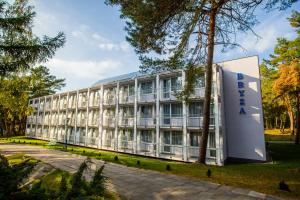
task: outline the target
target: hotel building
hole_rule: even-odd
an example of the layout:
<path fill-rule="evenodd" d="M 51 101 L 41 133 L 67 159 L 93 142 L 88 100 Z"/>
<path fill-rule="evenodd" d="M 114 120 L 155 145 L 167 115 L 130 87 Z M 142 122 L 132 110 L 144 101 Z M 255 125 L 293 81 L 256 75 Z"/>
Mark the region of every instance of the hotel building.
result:
<path fill-rule="evenodd" d="M 132 73 L 98 81 L 92 87 L 31 99 L 29 103 L 34 109 L 32 115 L 28 117 L 26 135 L 28 137 L 95 148 L 153 157 L 192 162 L 197 161 L 199 153 L 199 143 L 202 129 L 205 76 L 198 79 L 193 93 L 187 102 L 177 98 L 177 94 L 182 88 L 186 78 L 185 71 L 175 71 L 148 75 L 137 73 Z M 234 159 L 264 161 L 266 157 L 263 130 L 263 124 L 258 57 L 255 56 L 213 64 L 213 78 L 210 117 L 210 130 L 207 147 L 207 164 L 222 165 L 228 160 Z"/>

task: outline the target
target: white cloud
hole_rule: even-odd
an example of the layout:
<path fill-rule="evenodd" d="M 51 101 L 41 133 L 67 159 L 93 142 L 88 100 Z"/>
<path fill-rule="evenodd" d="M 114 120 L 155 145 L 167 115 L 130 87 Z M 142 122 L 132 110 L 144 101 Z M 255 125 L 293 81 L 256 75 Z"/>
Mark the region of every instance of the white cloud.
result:
<path fill-rule="evenodd" d="M 62 90 L 65 91 L 73 90 L 88 87 L 99 80 L 107 77 L 114 76 L 121 70 L 121 62 L 113 60 L 108 59 L 100 61 L 84 60 L 78 61 L 59 59 L 51 59 L 46 65 L 50 70 L 51 73 L 59 78 L 66 78 L 66 87 Z"/>
<path fill-rule="evenodd" d="M 100 50 L 107 51 L 119 51 L 126 52 L 126 53 L 130 51 L 130 45 L 125 41 L 117 42 L 113 42 L 110 40 L 102 36 L 97 32 L 92 32 L 88 26 L 83 25 L 81 26 L 80 26 L 79 30 L 76 30 L 72 31 L 72 36 L 83 41 L 84 43 L 93 46 L 91 45 L 96 45 Z"/>

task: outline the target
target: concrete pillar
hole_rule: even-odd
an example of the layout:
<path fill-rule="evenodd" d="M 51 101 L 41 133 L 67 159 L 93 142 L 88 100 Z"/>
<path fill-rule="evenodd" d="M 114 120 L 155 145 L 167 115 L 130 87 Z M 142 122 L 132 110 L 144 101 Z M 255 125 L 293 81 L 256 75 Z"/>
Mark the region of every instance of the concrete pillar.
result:
<path fill-rule="evenodd" d="M 159 103 L 161 92 L 160 87 L 160 83 L 159 76 L 157 73 L 156 78 L 156 157 L 159 157 L 160 149 L 160 103 Z"/>
<path fill-rule="evenodd" d="M 138 118 L 137 111 L 137 103 L 138 95 L 137 97 L 138 93 L 138 84 L 137 77 L 135 77 L 134 82 L 135 80 L 135 84 L 134 88 L 135 86 L 134 92 L 135 90 L 134 106 L 134 134 L 133 149 L 133 153 L 136 154 L 138 148 L 137 144 L 138 146 L 137 133 L 137 116 Z"/>
<path fill-rule="evenodd" d="M 86 101 L 87 99 L 86 108 L 86 124 L 85 131 L 86 129 L 85 134 L 85 146 L 89 145 L 88 144 L 88 139 L 89 139 L 88 135 L 88 131 L 89 115 L 89 106 L 90 98 L 89 100 L 90 96 L 90 88 L 88 88 L 87 95 Z"/>
<path fill-rule="evenodd" d="M 74 144 L 77 144 L 76 138 L 77 132 L 77 126 L 78 112 L 79 97 L 79 92 L 77 89 L 76 94 L 75 109 L 75 126 L 74 130 L 75 128 L 74 140 Z"/>
<path fill-rule="evenodd" d="M 183 132 L 183 160 L 186 161 L 187 161 L 187 153 L 188 149 L 187 145 L 188 147 L 187 140 L 187 110 L 186 101 L 184 101 L 182 102 L 183 106 L 183 114 L 182 118 L 183 122 L 183 128 L 182 126 Z M 183 89 L 186 83 L 185 80 L 186 80 L 185 73 L 184 69 L 183 71 L 182 69 L 182 85 Z"/>
<path fill-rule="evenodd" d="M 103 86 L 102 84 L 99 92 L 99 117 L 98 126 L 99 130 L 98 141 L 98 148 L 102 148 L 103 142 L 102 143 L 103 139 Z"/>
<path fill-rule="evenodd" d="M 115 118 L 115 133 L 114 137 L 115 141 L 114 147 L 115 146 L 114 150 L 118 151 L 118 142 L 119 144 L 118 138 L 119 140 L 118 135 L 118 123 L 119 119 L 118 121 L 119 117 L 118 119 L 119 115 L 119 94 L 118 96 L 119 92 L 119 82 L 117 82 L 116 92 L 115 96 L 116 100 Z"/>

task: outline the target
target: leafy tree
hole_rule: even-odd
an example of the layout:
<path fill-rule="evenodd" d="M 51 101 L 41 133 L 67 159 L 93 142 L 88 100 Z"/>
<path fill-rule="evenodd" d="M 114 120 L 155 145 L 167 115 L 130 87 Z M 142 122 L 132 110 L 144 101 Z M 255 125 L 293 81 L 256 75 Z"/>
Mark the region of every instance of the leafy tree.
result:
<path fill-rule="evenodd" d="M 295 0 L 210 0 L 184 0 L 180 1 L 168 0 L 106 0 L 107 4 L 120 6 L 121 13 L 121 17 L 127 20 L 125 29 L 128 33 L 127 40 L 134 46 L 137 53 L 140 54 L 140 59 L 142 63 L 141 70 L 147 72 L 169 70 L 182 69 L 186 70 L 187 76 L 187 82 L 182 95 L 186 100 L 193 89 L 197 77 L 202 73 L 198 66 L 205 66 L 205 91 L 203 130 L 200 144 L 199 161 L 205 163 L 206 152 L 209 129 L 212 77 L 212 69 L 214 54 L 214 49 L 216 45 L 220 45 L 224 51 L 239 45 L 235 41 L 237 31 L 252 31 L 251 27 L 257 23 L 254 12 L 259 5 L 263 3 L 267 9 L 275 8 L 284 9 L 292 4 Z M 159 58 L 151 58 L 150 55 L 158 55 Z"/>
<path fill-rule="evenodd" d="M 28 104 L 29 98 L 37 97 L 38 96 L 47 95 L 55 93 L 55 90 L 59 89 L 65 85 L 64 79 L 59 79 L 54 76 L 49 74 L 49 69 L 43 66 L 31 68 L 28 72 L 24 73 L 19 72 L 11 73 L 6 77 L 0 80 L 0 114 L 2 122 L 2 128 L 6 133 L 8 135 L 22 135 L 25 133 L 27 116 L 30 115 L 33 110 Z"/>
<path fill-rule="evenodd" d="M 65 36 L 62 32 L 58 33 L 56 37 L 50 38 L 52 37 L 45 36 L 41 39 L 33 35 L 31 28 L 32 28 L 33 19 L 35 16 L 35 12 L 33 11 L 33 7 L 28 5 L 28 0 L 15 0 L 13 4 L 9 4 L 7 1 L 1 0 L 0 3 L 0 69 L 0 75 L 4 76 L 9 72 L 15 71 L 21 68 L 28 68 L 34 64 L 46 61 L 54 55 L 56 50 L 64 45 L 65 41 Z"/>
<path fill-rule="evenodd" d="M 279 98 L 283 101 L 288 113 L 290 121 L 290 125 L 292 134 L 294 134 L 295 124 L 295 112 L 299 116 L 299 84 L 298 86 L 300 77 L 299 69 L 300 59 L 300 13 L 294 10 L 290 18 L 288 18 L 292 27 L 296 28 L 297 35 L 294 40 L 289 40 L 285 38 L 279 38 L 276 45 L 274 49 L 274 54 L 270 55 L 270 60 L 266 60 L 269 67 L 272 67 L 278 70 L 277 75 L 278 76 L 274 83 L 272 91 L 276 94 L 276 98 Z M 299 118 L 300 117 L 296 117 L 297 121 L 296 143 L 299 143 L 299 137 L 300 125 Z"/>

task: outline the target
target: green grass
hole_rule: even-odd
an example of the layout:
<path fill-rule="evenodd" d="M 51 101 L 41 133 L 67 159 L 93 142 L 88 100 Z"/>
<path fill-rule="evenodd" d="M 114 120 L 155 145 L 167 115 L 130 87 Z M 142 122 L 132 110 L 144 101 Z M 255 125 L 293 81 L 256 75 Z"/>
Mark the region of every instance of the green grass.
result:
<path fill-rule="evenodd" d="M 290 132 L 288 130 L 284 133 L 283 133 L 278 129 L 267 129 L 269 130 L 265 130 L 265 141 L 271 142 L 269 141 L 294 141 L 294 136 L 290 134 Z"/>
<path fill-rule="evenodd" d="M 77 154 L 85 155 L 94 158 L 121 164 L 128 166 L 154 170 L 162 172 L 185 176 L 198 179 L 210 181 L 227 185 L 251 189 L 260 192 L 291 199 L 299 199 L 300 195 L 300 145 L 296 145 L 287 143 L 269 143 L 267 148 L 271 155 L 272 161 L 264 163 L 238 164 L 230 164 L 222 167 L 214 166 L 209 166 L 193 163 L 187 163 L 163 160 L 119 153 L 93 149 L 89 148 L 68 145 L 68 149 L 63 149 L 63 145 L 59 144 L 52 146 L 47 146 L 47 142 L 38 140 L 28 139 L 21 137 L 17 138 L 11 138 L 10 140 L 2 139 L 2 142 L 10 142 L 14 140 L 16 143 L 26 141 L 27 145 L 30 140 L 32 145 L 36 143 L 47 148 L 48 148 L 66 151 Z M 292 192 L 286 192 L 278 190 L 278 184 L 282 179 L 289 185 Z M 207 169 L 211 169 L 213 177 L 209 178 L 206 175 Z M 167 172 L 166 167 L 167 163 L 171 166 L 171 170 Z M 113 160 L 116 155 L 118 156 L 118 161 Z M 136 165 L 138 160 L 140 161 L 140 165 Z"/>
<path fill-rule="evenodd" d="M 7 158 L 9 162 L 10 165 L 18 165 L 22 163 L 26 160 L 29 159 L 27 163 L 31 165 L 36 164 L 38 161 L 35 159 L 30 157 L 23 154 L 17 154 L 13 155 L 7 156 Z"/>

